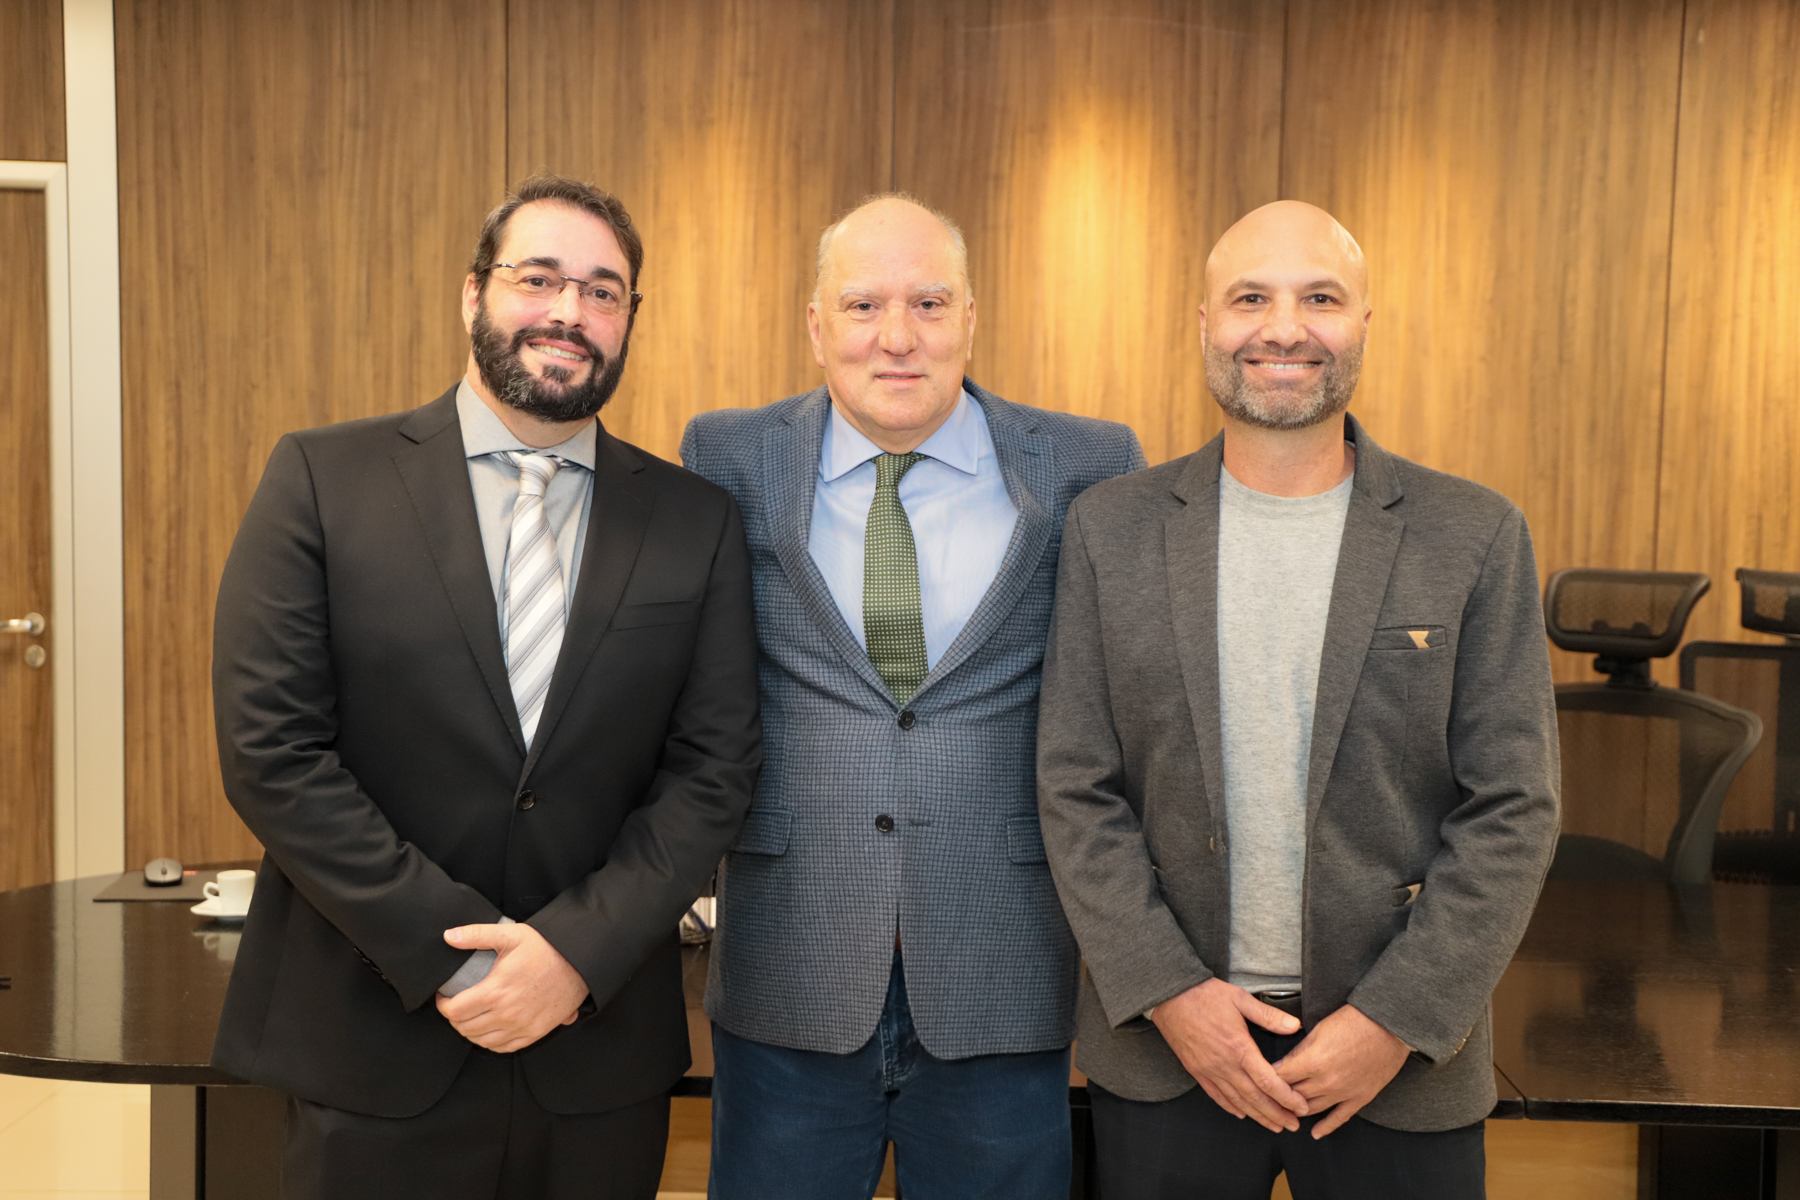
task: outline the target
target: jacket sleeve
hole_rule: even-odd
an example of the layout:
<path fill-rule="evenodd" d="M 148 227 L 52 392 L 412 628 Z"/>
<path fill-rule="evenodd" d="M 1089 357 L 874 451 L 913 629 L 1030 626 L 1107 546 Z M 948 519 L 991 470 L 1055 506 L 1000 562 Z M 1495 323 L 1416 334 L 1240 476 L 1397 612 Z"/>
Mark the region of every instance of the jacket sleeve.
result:
<path fill-rule="evenodd" d="M 500 914 L 478 891 L 455 881 L 397 833 L 338 756 L 336 690 L 329 643 L 326 555 L 310 465 L 302 444 L 290 434 L 277 445 L 238 532 L 222 575 L 215 616 L 212 672 L 216 731 L 225 793 L 235 809 L 293 885 L 393 987 L 408 1012 L 424 1004 L 469 956 L 443 943 L 443 930 L 462 924 L 492 922 Z"/>
<path fill-rule="evenodd" d="M 1441 846 L 1430 865 L 1404 931 L 1394 938 L 1349 996 L 1349 1002 L 1431 1061 L 1443 1062 L 1462 1048 L 1523 936 L 1555 847 L 1559 823 L 1560 764 L 1554 699 L 1532 543 L 1523 515 L 1514 508 L 1500 521 L 1462 615 L 1447 732 L 1450 767 L 1462 800 L 1440 823 Z"/>
<path fill-rule="evenodd" d="M 1055 606 L 1044 664 L 1038 746 L 1039 818 L 1055 885 L 1110 1023 L 1116 1028 L 1154 1006 L 1212 977 L 1162 899 L 1138 815 L 1127 802 L 1123 753 L 1114 725 L 1097 578 L 1085 544 L 1079 500 L 1069 511 L 1059 565 Z"/>
<path fill-rule="evenodd" d="M 758 699 L 757 658 L 749 560 L 742 523 L 735 502 L 723 497 L 724 516 L 715 529 L 712 563 L 688 674 L 669 721 L 658 768 L 643 803 L 624 822 L 603 866 L 552 900 L 528 921 L 573 965 L 587 983 L 594 1003 L 603 1009 L 658 943 L 669 938 L 734 838 L 747 812 L 763 757 Z"/>

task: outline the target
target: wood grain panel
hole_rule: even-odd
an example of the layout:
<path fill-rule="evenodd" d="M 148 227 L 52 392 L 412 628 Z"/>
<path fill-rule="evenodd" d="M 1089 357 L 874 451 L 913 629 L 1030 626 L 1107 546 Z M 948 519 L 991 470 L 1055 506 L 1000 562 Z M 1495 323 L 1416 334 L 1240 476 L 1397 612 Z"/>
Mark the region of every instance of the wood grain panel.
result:
<path fill-rule="evenodd" d="M 172 854 L 194 862 L 256 854 L 256 845 L 229 810 L 218 782 L 209 693 L 211 614 L 223 560 L 273 442 L 292 429 L 410 408 L 436 396 L 461 373 L 467 343 L 458 317 L 459 289 L 481 217 L 505 192 L 504 0 L 316 0 L 247 6 L 227 0 L 119 0 L 116 7 L 125 387 L 127 858 Z"/>
<path fill-rule="evenodd" d="M 899 6 L 896 25 L 895 183 L 951 214 L 968 234 L 978 321 L 971 376 L 1010 400 L 1127 422 L 1137 430 L 1152 463 L 1189 452 L 1218 430 L 1217 411 L 1205 387 L 1198 318 L 1204 258 L 1212 241 L 1245 211 L 1277 198 L 1283 3 L 1133 0 L 1098 7 L 1081 0 L 920 0 Z"/>
<path fill-rule="evenodd" d="M 1673 244 L 1658 564 L 1666 569 L 1704 569 L 1715 583 L 1690 620 L 1689 637 L 1746 641 L 1766 639 L 1741 628 L 1737 566 L 1800 571 L 1800 366 L 1791 350 L 1800 315 L 1800 8 L 1783 0 L 1691 0 L 1688 10 Z"/>
<path fill-rule="evenodd" d="M 1290 12 L 1282 193 L 1331 209 L 1359 240 L 1369 258 L 1375 315 L 1355 410 L 1382 444 L 1422 463 L 1490 485 L 1520 504 L 1531 524 L 1542 574 L 1567 566 L 1649 567 L 1654 562 L 1661 369 L 1681 38 L 1681 0 L 1465 0 L 1293 0 Z M 1554 652 L 1559 679 L 1597 679 L 1585 658 Z"/>
<path fill-rule="evenodd" d="M 681 433 L 692 414 L 713 408 L 757 406 L 816 386 L 823 379 L 813 361 L 804 320 L 818 235 L 843 208 L 890 185 L 890 3 L 843 4 L 840 0 L 616 0 L 575 6 L 544 0 L 512 0 L 510 20 L 509 176 L 549 170 L 590 180 L 622 197 L 645 238 L 643 303 L 623 384 L 604 417 L 610 431 L 667 458 L 675 458 Z"/>
<path fill-rule="evenodd" d="M 0 190 L 0 261 L 8 265 L 0 287 L 0 329 L 6 330 L 5 351 L 0 357 L 0 445 L 7 448 L 9 468 L 0 474 L 0 620 L 53 614 L 50 501 L 48 304 L 46 262 L 45 195 L 38 191 Z M 0 891 L 51 881 L 53 874 L 53 754 L 54 698 L 51 668 L 31 668 L 23 656 L 35 644 L 55 654 L 55 629 L 40 637 L 0 633 Z"/>
<path fill-rule="evenodd" d="M 8 0 L 0 6 L 0 159 L 39 161 L 64 161 L 66 129 L 62 10 L 61 0 Z"/>

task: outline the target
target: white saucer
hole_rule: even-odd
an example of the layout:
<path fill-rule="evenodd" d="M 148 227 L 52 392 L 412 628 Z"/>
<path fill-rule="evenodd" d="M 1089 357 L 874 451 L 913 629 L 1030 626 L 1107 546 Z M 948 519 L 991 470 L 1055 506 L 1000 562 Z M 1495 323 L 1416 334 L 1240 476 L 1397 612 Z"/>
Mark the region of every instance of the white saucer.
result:
<path fill-rule="evenodd" d="M 230 913 L 221 910 L 217 898 L 210 897 L 202 902 L 191 907 L 190 912 L 204 917 L 222 922 L 239 922 L 245 919 L 247 912 Z"/>

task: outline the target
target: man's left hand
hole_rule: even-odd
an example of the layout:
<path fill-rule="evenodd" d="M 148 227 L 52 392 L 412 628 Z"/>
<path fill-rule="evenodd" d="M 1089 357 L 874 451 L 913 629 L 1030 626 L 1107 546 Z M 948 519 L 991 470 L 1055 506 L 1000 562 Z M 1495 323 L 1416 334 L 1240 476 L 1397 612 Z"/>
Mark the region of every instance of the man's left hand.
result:
<path fill-rule="evenodd" d="M 1309 1111 L 1324 1114 L 1311 1131 L 1316 1140 L 1338 1129 L 1379 1093 L 1403 1066 L 1410 1052 L 1405 1043 L 1352 1006 L 1346 1004 L 1317 1024 L 1294 1050 L 1274 1064 L 1275 1073 L 1307 1100 Z"/>
<path fill-rule="evenodd" d="M 481 982 L 452 997 L 437 996 L 436 1006 L 460 1034 L 480 1047 L 499 1053 L 513 1053 L 534 1043 L 560 1024 L 572 1024 L 590 989 L 566 959 L 527 923 L 470 925 L 447 930 L 444 936 L 449 945 L 469 951 L 492 949 L 498 954 L 491 970 Z"/>

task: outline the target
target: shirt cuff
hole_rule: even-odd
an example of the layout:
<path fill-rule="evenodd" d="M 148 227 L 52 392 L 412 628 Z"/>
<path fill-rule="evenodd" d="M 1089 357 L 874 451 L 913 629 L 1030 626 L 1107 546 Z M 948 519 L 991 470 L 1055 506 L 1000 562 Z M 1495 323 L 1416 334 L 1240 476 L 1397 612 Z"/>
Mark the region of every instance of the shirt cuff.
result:
<path fill-rule="evenodd" d="M 448 980 L 438 988 L 438 994 L 447 998 L 452 997 L 482 981 L 491 970 L 498 954 L 491 949 L 475 950 Z M 503 915 L 498 919 L 497 924 L 514 924 L 514 920 Z"/>

